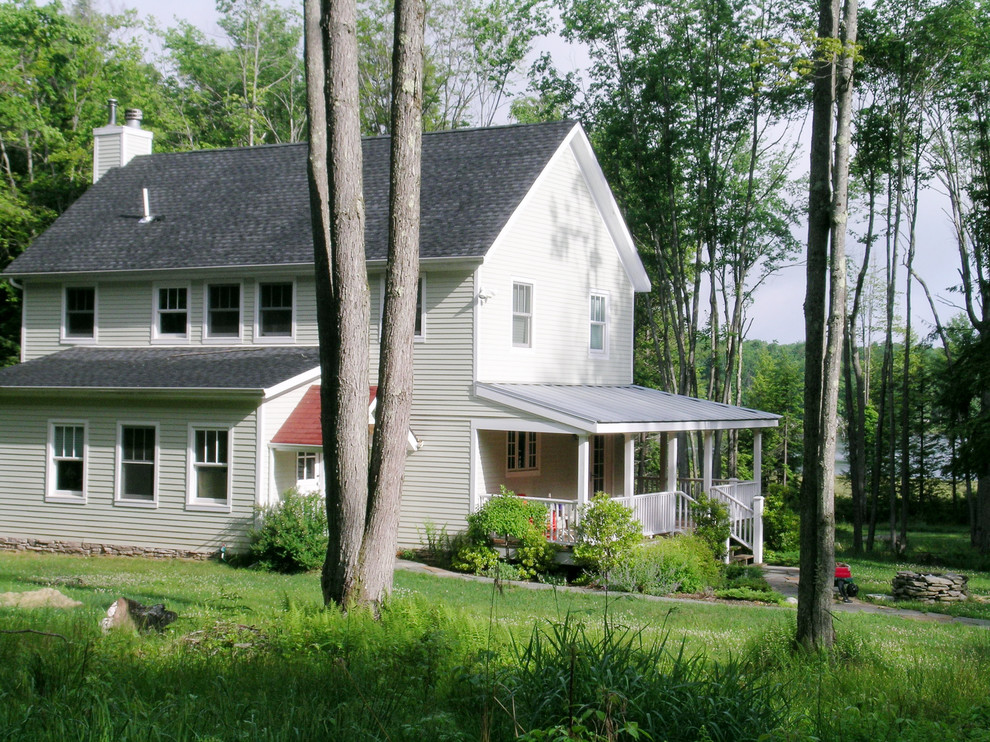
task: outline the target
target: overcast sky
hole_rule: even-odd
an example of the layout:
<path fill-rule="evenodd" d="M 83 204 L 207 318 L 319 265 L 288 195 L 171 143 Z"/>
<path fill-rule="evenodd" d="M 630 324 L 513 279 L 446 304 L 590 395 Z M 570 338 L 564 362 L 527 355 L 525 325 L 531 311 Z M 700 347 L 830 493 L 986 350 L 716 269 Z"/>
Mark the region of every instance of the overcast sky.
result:
<path fill-rule="evenodd" d="M 946 209 L 946 200 L 931 189 L 927 194 L 918 221 L 918 243 L 915 270 L 924 277 L 930 288 L 940 299 L 939 313 L 944 323 L 960 309 L 949 306 L 949 301 L 958 304 L 959 296 L 950 294 L 946 288 L 958 284 L 958 258 Z M 804 333 L 803 305 L 805 268 L 803 262 L 785 269 L 765 282 L 757 291 L 754 303 L 749 312 L 752 323 L 747 338 L 787 343 L 802 340 Z M 176 19 L 187 20 L 219 39 L 224 36 L 216 23 L 218 17 L 213 0 L 104 0 L 96 5 L 105 11 L 118 12 L 127 8 L 136 9 L 142 17 L 155 16 L 163 28 L 174 25 Z M 573 69 L 582 66 L 587 58 L 581 51 L 564 43 L 559 38 L 545 39 L 539 50 L 551 52 L 558 69 Z M 917 334 L 926 336 L 933 326 L 932 317 L 921 288 L 916 285 L 913 290 L 914 328 Z M 859 258 L 861 247 L 850 234 L 847 243 L 850 254 Z M 302 8 L 302 0 L 277 0 L 282 6 Z M 807 162 L 798 162 L 799 175 L 807 172 Z M 878 266 L 883 264 L 883 254 L 877 254 Z M 803 229 L 797 234 L 803 243 L 805 237 Z M 884 249 L 883 244 L 877 244 L 873 252 Z M 897 269 L 903 278 L 905 271 L 903 265 Z M 852 231 L 862 231 L 854 222 Z M 855 277 L 850 274 L 850 290 Z M 904 283 L 902 279 L 899 284 L 903 292 Z"/>

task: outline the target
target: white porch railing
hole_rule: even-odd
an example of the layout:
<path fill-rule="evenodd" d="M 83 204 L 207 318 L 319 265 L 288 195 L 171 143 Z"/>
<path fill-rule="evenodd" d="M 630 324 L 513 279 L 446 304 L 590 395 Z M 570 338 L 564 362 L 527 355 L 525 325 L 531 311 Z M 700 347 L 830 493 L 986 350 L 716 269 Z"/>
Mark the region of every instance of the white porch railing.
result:
<path fill-rule="evenodd" d="M 682 491 L 658 492 L 613 498 L 632 509 L 634 518 L 641 522 L 644 536 L 653 536 L 663 534 L 689 531 L 693 526 L 690 504 L 694 501 Z"/>
<path fill-rule="evenodd" d="M 730 540 L 734 540 L 752 551 L 755 564 L 760 564 L 763 560 L 763 499 L 760 495 L 759 483 L 752 481 L 743 482 L 731 481 L 732 482 L 712 486 L 709 492 L 711 497 L 725 504 L 728 510 L 730 529 Z"/>
<path fill-rule="evenodd" d="M 730 538 L 752 550 L 755 563 L 762 563 L 763 532 L 762 525 L 763 498 L 759 496 L 758 483 L 733 481 L 727 484 L 713 485 L 709 495 L 726 504 L 729 511 Z M 690 505 L 696 500 L 683 491 L 657 492 L 614 498 L 633 510 L 633 517 L 641 522 L 644 536 L 651 537 L 657 535 L 690 531 L 695 527 Z M 577 500 L 525 496 L 525 501 L 543 504 L 547 510 L 545 529 L 547 539 L 554 543 L 569 544 L 576 542 L 576 530 L 580 515 Z M 479 508 L 495 495 L 483 494 L 479 499 Z"/>

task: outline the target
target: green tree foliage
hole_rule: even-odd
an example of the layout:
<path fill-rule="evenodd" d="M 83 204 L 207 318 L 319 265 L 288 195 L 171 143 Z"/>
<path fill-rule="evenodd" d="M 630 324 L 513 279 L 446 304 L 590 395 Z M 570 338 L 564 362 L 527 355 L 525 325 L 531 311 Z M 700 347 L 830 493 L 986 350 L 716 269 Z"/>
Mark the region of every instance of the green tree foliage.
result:
<path fill-rule="evenodd" d="M 798 49 L 785 19 L 772 6 L 724 0 L 602 2 L 598 0 L 561 0 L 564 39 L 587 45 L 591 59 L 586 86 L 571 76 L 559 76 L 546 59 L 541 60 L 537 83 L 541 102 L 580 117 L 591 132 L 604 169 L 617 194 L 653 282 L 654 291 L 644 309 L 648 352 L 660 386 L 669 390 L 735 402 L 735 381 L 746 308 L 754 289 L 795 247 L 790 231 L 794 213 L 787 196 L 787 153 L 769 144 L 767 127 L 782 125 L 795 109 L 793 61 Z M 708 307 L 700 305 L 707 292 Z"/>
<path fill-rule="evenodd" d="M 158 72 L 144 60 L 144 51 L 132 36 L 138 26 L 133 14 L 102 15 L 83 7 L 69 13 L 56 3 L 42 6 L 26 1 L 0 3 L 0 271 L 81 194 L 90 183 L 92 168 L 92 128 L 106 123 L 106 99 L 119 97 L 126 106 L 160 111 L 163 100 Z M 18 293 L 9 284 L 0 285 L 0 366 L 17 361 L 18 354 L 20 310 Z"/>
<path fill-rule="evenodd" d="M 306 127 L 304 73 L 300 54 L 301 28 L 298 12 L 265 0 L 217 0 L 218 22 L 226 37 L 220 44 L 208 38 L 200 29 L 185 21 L 164 33 L 169 65 L 174 71 L 166 81 L 175 115 L 182 128 L 171 133 L 176 145 L 188 148 L 236 146 L 301 141 Z"/>
<path fill-rule="evenodd" d="M 607 581 L 612 570 L 629 554 L 630 550 L 642 540 L 642 525 L 633 518 L 632 509 L 604 493 L 600 492 L 595 494 L 590 503 L 582 508 L 578 528 L 578 538 L 574 548 L 574 555 L 579 561 L 604 577 Z"/>

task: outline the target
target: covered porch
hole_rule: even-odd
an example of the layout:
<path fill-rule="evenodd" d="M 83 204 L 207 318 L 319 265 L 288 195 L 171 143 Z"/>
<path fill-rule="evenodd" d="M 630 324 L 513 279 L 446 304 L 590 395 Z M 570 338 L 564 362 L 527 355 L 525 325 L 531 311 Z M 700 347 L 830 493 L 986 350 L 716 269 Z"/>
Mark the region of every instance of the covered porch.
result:
<path fill-rule="evenodd" d="M 646 537 L 688 531 L 694 527 L 690 506 L 702 492 L 725 503 L 729 511 L 731 541 L 752 551 L 754 562 L 762 562 L 762 498 L 760 484 L 762 428 L 777 426 L 777 415 L 675 395 L 636 386 L 589 386 L 482 384 L 476 384 L 477 395 L 520 412 L 520 416 L 472 421 L 472 510 L 477 509 L 503 486 L 520 496 L 547 506 L 547 538 L 565 544 L 573 542 L 581 508 L 599 490 L 630 506 Z M 714 435 L 721 430 L 752 429 L 754 438 L 752 481 L 714 480 Z M 642 434 L 663 438 L 666 463 L 660 475 L 637 477 L 636 443 Z M 685 432 L 702 434 L 702 477 L 690 479 L 678 475 L 678 442 Z"/>

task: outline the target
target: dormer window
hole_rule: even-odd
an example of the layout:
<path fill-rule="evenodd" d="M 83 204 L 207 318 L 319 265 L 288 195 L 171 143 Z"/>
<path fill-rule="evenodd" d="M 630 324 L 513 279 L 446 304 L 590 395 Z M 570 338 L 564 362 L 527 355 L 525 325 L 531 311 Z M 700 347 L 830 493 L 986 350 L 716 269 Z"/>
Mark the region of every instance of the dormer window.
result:
<path fill-rule="evenodd" d="M 207 338 L 240 338 L 241 290 L 240 284 L 215 284 L 207 286 L 206 333 Z"/>
<path fill-rule="evenodd" d="M 158 287 L 155 292 L 155 337 L 162 339 L 188 339 L 188 287 Z"/>
<path fill-rule="evenodd" d="M 278 283 L 260 283 L 258 298 L 258 337 L 263 338 L 291 338 L 293 334 L 293 326 L 294 286 L 292 282 L 282 282 Z"/>
<path fill-rule="evenodd" d="M 71 340 L 80 340 L 95 339 L 96 327 L 96 287 L 66 287 L 64 298 L 63 338 Z"/>

